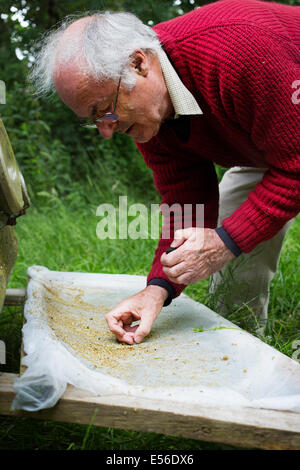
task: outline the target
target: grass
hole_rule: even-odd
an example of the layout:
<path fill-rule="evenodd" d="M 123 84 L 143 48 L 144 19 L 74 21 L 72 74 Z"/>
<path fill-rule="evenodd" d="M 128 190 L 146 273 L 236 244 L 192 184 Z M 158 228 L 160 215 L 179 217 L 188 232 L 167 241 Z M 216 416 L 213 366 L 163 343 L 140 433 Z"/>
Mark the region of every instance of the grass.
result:
<path fill-rule="evenodd" d="M 19 242 L 18 258 L 8 287 L 24 287 L 26 282 L 26 273 L 29 265 L 43 265 L 53 270 L 68 271 L 137 274 L 146 275 L 151 265 L 153 253 L 157 242 L 153 240 L 99 240 L 96 236 L 96 227 L 98 220 L 95 214 L 96 207 L 91 205 L 83 210 L 69 210 L 64 204 L 57 204 L 52 209 L 46 208 L 39 210 L 32 208 L 27 215 L 19 220 L 16 229 Z M 89 426 L 38 421 L 22 418 L 0 417 L 0 449 L 36 449 L 77 450 L 81 449 L 130 450 L 140 449 L 157 450 L 178 450 L 233 449 L 230 445 L 214 444 L 156 434 L 95 427 L 91 422 Z M 278 271 L 272 283 L 268 324 L 265 335 L 261 339 L 290 357 L 293 353 L 293 341 L 300 340 L 300 291 L 299 287 L 300 255 L 299 235 L 300 229 L 299 216 L 285 240 Z M 1 339 L 5 341 L 7 350 L 7 364 L 0 367 L 0 371 L 19 372 L 19 352 L 21 340 L 22 310 L 18 307 L 4 307 L 0 317 Z M 188 287 L 185 292 L 193 298 L 209 306 L 213 306 L 213 300 L 208 294 L 208 280 Z M 235 309 L 228 318 L 242 328 L 256 334 L 255 325 L 250 326 L 253 316 L 252 311 Z"/>
<path fill-rule="evenodd" d="M 230 450 L 236 448 L 223 444 L 205 443 L 189 439 L 178 438 L 161 434 L 119 430 L 111 428 L 106 428 L 91 426 L 90 427 L 76 424 L 54 423 L 56 422 L 32 420 L 23 418 L 17 418 L 1 417 L 0 446 L 1 450 L 80 450 L 185 450 Z"/>

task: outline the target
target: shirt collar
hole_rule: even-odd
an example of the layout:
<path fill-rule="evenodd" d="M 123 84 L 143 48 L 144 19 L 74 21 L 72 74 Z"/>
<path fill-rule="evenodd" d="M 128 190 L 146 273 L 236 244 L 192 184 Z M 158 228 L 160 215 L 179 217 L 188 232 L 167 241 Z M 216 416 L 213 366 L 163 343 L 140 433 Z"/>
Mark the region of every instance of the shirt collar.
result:
<path fill-rule="evenodd" d="M 175 112 L 175 119 L 182 115 L 198 115 L 203 113 L 197 102 L 189 90 L 185 86 L 179 77 L 176 71 L 172 65 L 165 52 L 161 47 L 157 52 L 162 71 L 165 81 Z"/>

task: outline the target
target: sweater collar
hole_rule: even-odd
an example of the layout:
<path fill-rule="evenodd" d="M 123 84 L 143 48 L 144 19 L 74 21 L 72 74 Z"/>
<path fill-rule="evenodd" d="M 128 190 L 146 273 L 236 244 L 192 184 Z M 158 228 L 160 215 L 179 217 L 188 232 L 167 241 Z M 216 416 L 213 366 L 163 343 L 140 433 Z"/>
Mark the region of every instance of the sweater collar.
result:
<path fill-rule="evenodd" d="M 167 88 L 175 111 L 174 119 L 178 118 L 179 116 L 190 115 L 199 115 L 203 113 L 196 100 L 189 90 L 185 86 L 178 75 L 176 71 L 172 65 L 165 51 L 161 47 L 157 52 L 158 57 Z"/>

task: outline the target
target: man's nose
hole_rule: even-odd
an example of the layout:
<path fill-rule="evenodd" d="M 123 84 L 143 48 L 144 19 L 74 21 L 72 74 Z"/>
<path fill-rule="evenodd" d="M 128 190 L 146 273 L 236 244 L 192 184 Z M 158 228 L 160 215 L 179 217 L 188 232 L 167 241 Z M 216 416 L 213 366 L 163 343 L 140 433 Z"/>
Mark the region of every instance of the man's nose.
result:
<path fill-rule="evenodd" d="M 98 131 L 102 137 L 106 138 L 110 138 L 112 137 L 116 127 L 117 127 L 118 123 L 119 122 L 110 122 L 100 121 L 96 123 Z"/>

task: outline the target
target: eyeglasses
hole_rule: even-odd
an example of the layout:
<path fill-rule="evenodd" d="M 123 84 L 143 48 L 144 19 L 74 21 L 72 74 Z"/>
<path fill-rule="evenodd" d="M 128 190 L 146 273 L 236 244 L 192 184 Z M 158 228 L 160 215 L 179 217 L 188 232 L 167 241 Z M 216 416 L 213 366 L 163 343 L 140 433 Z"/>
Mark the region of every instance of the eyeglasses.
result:
<path fill-rule="evenodd" d="M 97 122 L 104 122 L 115 123 L 119 120 L 119 116 L 115 112 L 116 107 L 117 103 L 120 86 L 121 82 L 121 76 L 122 78 L 121 74 L 118 83 L 117 90 L 113 106 L 113 108 L 112 112 L 109 112 L 102 115 L 96 118 L 81 124 L 79 124 L 83 127 L 93 128 L 97 128 Z"/>

